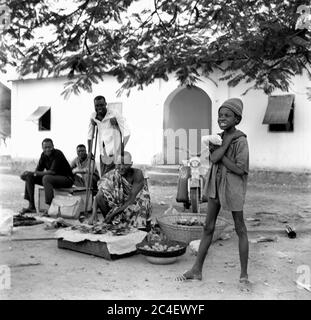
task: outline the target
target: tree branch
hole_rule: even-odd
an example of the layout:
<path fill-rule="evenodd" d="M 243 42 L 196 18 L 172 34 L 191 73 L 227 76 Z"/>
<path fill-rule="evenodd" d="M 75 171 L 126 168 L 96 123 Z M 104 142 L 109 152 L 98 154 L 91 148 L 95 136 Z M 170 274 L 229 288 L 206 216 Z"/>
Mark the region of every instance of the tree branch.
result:
<path fill-rule="evenodd" d="M 91 52 L 89 48 L 87 43 L 87 39 L 90 27 L 92 23 L 95 16 L 96 9 L 98 8 L 99 2 L 98 0 L 95 8 L 95 10 L 93 7 L 92 15 L 88 24 L 85 35 L 84 41 L 83 52 L 84 50 L 84 46 L 85 46 L 87 50 L 89 55 L 91 55 Z"/>

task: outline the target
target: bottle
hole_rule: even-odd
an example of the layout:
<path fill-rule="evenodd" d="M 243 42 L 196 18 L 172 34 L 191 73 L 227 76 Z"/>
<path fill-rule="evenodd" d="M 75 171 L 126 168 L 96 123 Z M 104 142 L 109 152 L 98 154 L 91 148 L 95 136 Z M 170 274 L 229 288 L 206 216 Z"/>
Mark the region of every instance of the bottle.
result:
<path fill-rule="evenodd" d="M 58 206 L 58 209 L 57 218 L 60 218 L 61 217 L 61 213 L 60 206 Z"/>
<path fill-rule="evenodd" d="M 288 237 L 294 239 L 292 238 L 296 238 L 296 232 L 288 225 L 286 225 L 286 230 Z"/>

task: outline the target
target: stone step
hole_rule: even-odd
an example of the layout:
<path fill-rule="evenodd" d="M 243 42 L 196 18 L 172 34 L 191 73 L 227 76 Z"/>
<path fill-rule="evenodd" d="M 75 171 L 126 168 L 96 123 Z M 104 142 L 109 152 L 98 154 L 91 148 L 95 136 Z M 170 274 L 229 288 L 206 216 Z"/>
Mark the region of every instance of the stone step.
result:
<path fill-rule="evenodd" d="M 179 174 L 179 165 L 158 165 L 156 166 L 152 166 L 148 168 L 145 168 L 144 173 L 145 171 L 145 177 L 149 178 L 148 179 L 149 184 L 154 185 L 177 185 L 178 178 Z"/>
<path fill-rule="evenodd" d="M 179 165 L 156 165 L 158 166 L 153 166 L 151 167 L 147 170 L 145 171 L 164 173 L 178 174 L 179 169 Z"/>
<path fill-rule="evenodd" d="M 146 171 L 145 174 L 145 176 L 149 177 L 150 176 L 157 176 L 161 177 L 166 176 L 178 177 L 178 172 L 167 172 L 151 171 Z"/>
<path fill-rule="evenodd" d="M 167 173 L 151 171 L 147 171 L 146 173 L 145 171 L 145 177 L 148 178 L 148 183 L 151 185 L 164 185 L 162 186 L 169 185 L 176 185 L 177 187 L 178 177 L 178 173 Z"/>

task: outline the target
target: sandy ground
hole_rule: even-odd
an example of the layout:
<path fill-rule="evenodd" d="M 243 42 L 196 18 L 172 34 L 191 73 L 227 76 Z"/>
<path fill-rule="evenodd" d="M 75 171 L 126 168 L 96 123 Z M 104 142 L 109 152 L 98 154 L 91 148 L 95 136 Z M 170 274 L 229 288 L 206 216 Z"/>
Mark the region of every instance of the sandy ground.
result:
<path fill-rule="evenodd" d="M 310 242 L 311 238 L 310 232 L 299 233 L 296 239 L 288 239 L 285 233 L 277 232 L 277 242 L 250 243 L 249 275 L 252 285 L 249 291 L 241 290 L 238 284 L 239 271 L 238 240 L 234 232 L 228 228 L 231 239 L 215 242 L 211 247 L 204 265 L 203 281 L 182 283 L 174 281 L 175 276 L 183 272 L 192 265 L 194 258 L 187 249 L 186 254 L 180 257 L 176 263 L 169 265 L 154 265 L 145 260 L 144 256 L 138 254 L 130 257 L 111 261 L 89 255 L 57 248 L 56 240 L 24 241 L 10 241 L 0 236 L 0 265 L 9 265 L 11 274 L 11 289 L 0 289 L 0 299 L 149 299 L 203 299 L 311 299 L 311 292 L 297 287 L 295 282 L 299 277 L 299 268 L 311 268 Z M 259 226 L 248 220 L 249 240 L 265 234 L 275 235 L 267 231 L 284 229 L 285 220 L 298 230 L 310 226 L 311 208 L 310 189 L 289 186 L 249 185 L 245 210 L 245 217 L 260 217 Z M 22 197 L 24 186 L 17 176 L 0 174 L 0 206 L 17 212 L 25 203 Z M 179 208 L 175 201 L 176 187 L 150 186 L 153 204 L 153 217 L 159 215 L 171 204 Z M 19 235 L 49 235 L 50 231 L 44 231 L 42 225 L 32 227 L 14 228 L 13 238 Z M 220 214 L 232 221 L 228 211 Z M 161 200 L 166 204 L 160 205 Z"/>

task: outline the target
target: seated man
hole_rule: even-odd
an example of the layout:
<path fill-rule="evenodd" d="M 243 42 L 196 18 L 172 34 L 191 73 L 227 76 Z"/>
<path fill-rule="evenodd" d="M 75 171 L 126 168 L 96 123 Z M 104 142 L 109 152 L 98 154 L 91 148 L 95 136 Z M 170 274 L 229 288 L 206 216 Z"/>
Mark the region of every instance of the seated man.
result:
<path fill-rule="evenodd" d="M 47 138 L 42 141 L 42 147 L 43 151 L 40 158 L 37 166 L 34 172 L 26 171 L 21 175 L 21 179 L 25 181 L 25 193 L 24 198 L 29 201 L 29 205 L 27 208 L 23 208 L 20 212 L 21 214 L 30 213 L 35 213 L 36 211 L 34 197 L 35 184 L 43 185 L 45 193 L 45 200 L 47 205 L 50 205 L 54 196 L 53 188 L 70 188 L 73 184 L 73 175 L 70 166 L 63 153 L 59 150 L 54 148 L 53 141 L 49 138 Z"/>
<path fill-rule="evenodd" d="M 149 228 L 151 220 L 151 205 L 150 196 L 147 183 L 141 170 L 136 168 L 132 168 L 132 158 L 130 152 L 124 152 L 124 157 L 119 156 L 117 160 L 116 168 L 104 175 L 100 180 L 98 184 L 98 192 L 94 200 L 92 214 L 89 220 L 89 224 L 94 224 L 97 220 L 97 208 L 99 208 L 105 218 L 104 222 L 109 223 L 117 224 L 120 222 L 127 222 L 131 225 L 138 228 Z"/>
<path fill-rule="evenodd" d="M 86 146 L 82 144 L 79 144 L 76 149 L 77 153 L 77 157 L 72 161 L 71 166 L 72 172 L 74 175 L 74 185 L 78 187 L 88 187 L 88 180 L 90 176 L 88 173 L 88 158 L 86 150 Z M 97 183 L 99 179 L 99 175 L 98 171 L 94 162 L 94 160 L 92 160 L 92 162 L 91 166 L 94 166 L 94 169 L 92 179 L 92 183 L 90 186 L 93 190 L 97 190 Z"/>

